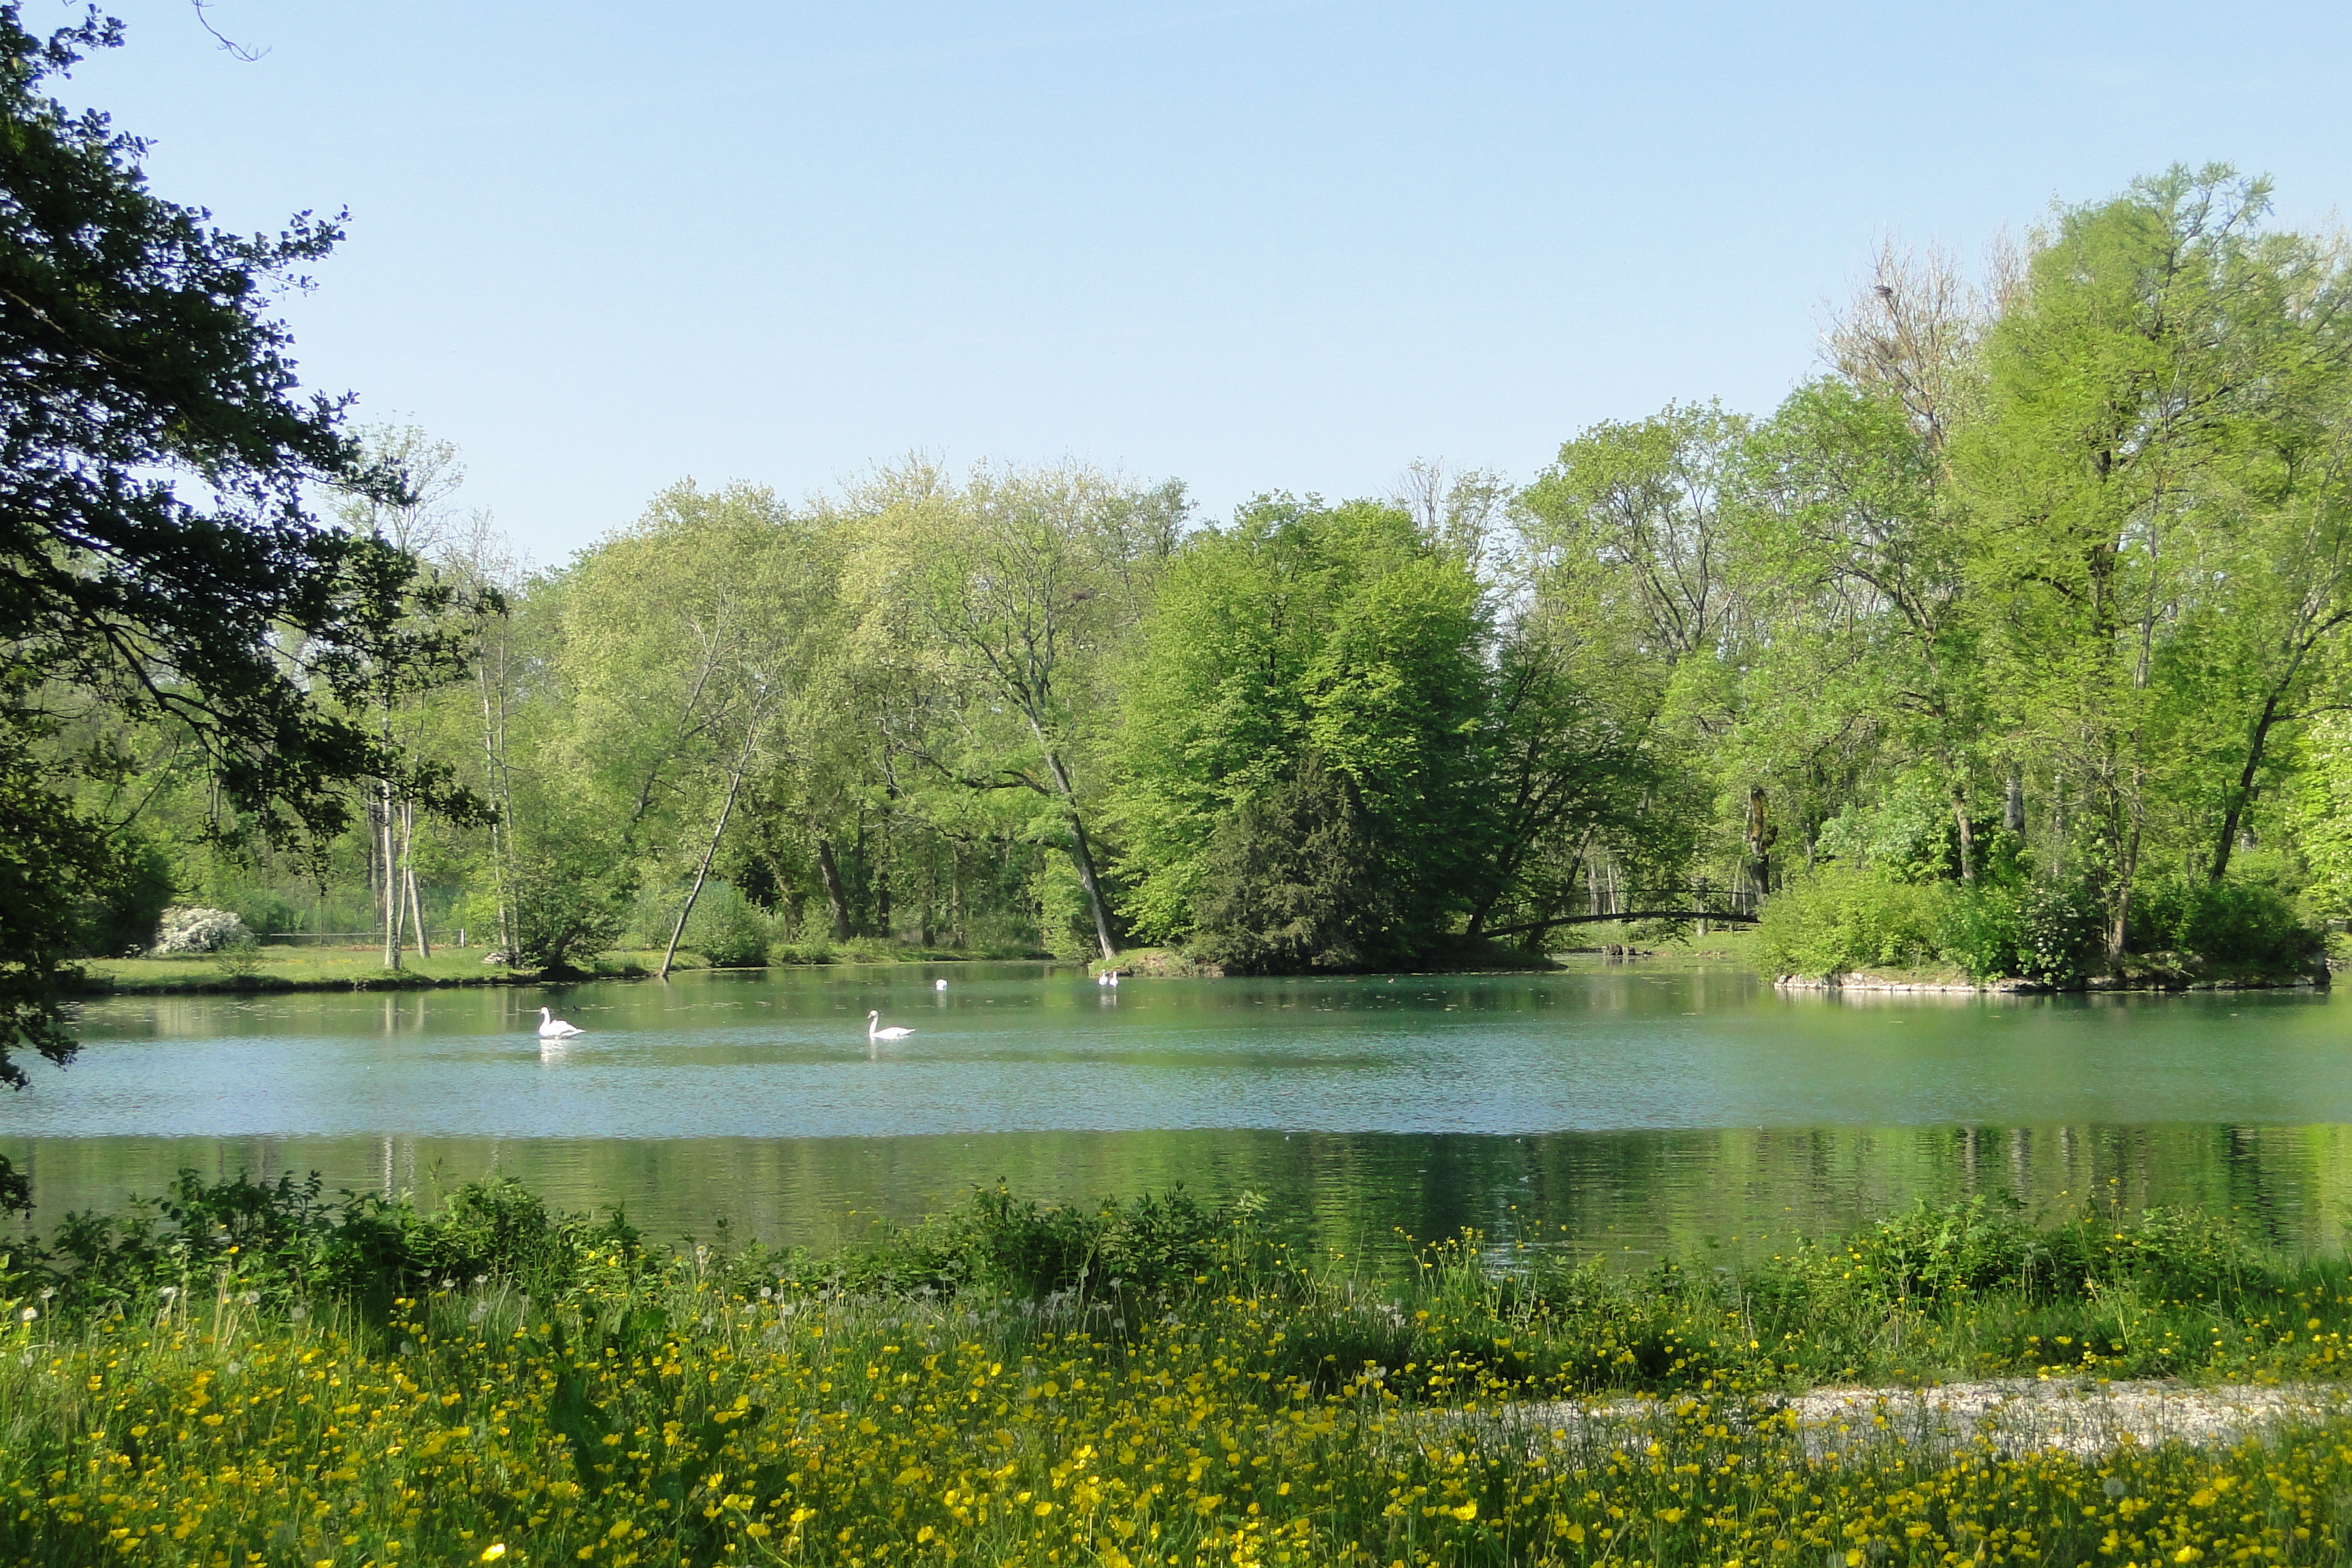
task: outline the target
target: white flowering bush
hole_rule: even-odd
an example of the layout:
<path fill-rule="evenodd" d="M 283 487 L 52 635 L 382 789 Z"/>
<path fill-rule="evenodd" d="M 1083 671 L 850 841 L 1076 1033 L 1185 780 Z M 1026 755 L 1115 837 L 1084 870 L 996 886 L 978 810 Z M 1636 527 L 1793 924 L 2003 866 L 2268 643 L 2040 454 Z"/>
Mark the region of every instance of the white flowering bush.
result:
<path fill-rule="evenodd" d="M 238 915 L 231 911 L 206 908 L 179 907 L 165 910 L 151 953 L 156 957 L 209 953 L 250 943 L 254 936 Z"/>

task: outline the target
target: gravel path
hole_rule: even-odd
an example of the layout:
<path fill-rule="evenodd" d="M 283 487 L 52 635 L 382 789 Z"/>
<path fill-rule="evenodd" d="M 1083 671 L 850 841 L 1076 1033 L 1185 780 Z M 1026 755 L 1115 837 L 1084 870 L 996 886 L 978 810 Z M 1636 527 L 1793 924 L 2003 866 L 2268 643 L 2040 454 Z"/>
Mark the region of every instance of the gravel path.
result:
<path fill-rule="evenodd" d="M 2018 1378 L 1950 1384 L 1926 1389 L 1820 1389 L 1786 1398 L 1780 1406 L 1793 1420 L 1810 1454 L 1818 1458 L 1889 1440 L 1921 1447 L 1965 1447 L 1982 1437 L 2007 1453 L 2053 1448 L 2088 1457 L 2128 1441 L 2146 1447 L 2174 1440 L 2210 1447 L 2277 1428 L 2352 1413 L 2352 1385 L 2329 1384 L 2192 1387 L 2161 1381 L 2096 1383 Z M 1622 1441 L 1676 1407 L 1677 1401 L 1633 1400 L 1589 1405 L 1557 1403 L 1521 1405 L 1501 1414 L 1501 1419 L 1538 1441 L 1548 1432 L 1586 1441 Z"/>

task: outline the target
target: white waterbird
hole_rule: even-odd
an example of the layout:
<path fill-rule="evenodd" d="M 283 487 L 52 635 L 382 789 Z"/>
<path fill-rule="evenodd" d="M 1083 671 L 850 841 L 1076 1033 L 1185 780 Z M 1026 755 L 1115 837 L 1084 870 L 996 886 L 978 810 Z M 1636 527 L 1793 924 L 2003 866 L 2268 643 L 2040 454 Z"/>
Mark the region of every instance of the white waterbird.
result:
<path fill-rule="evenodd" d="M 893 1040 L 908 1037 L 914 1032 L 911 1028 L 901 1026 L 881 1027 L 878 1023 L 878 1011 L 869 1011 L 869 1041 L 888 1039 Z"/>
<path fill-rule="evenodd" d="M 551 1010 L 543 1005 L 540 1010 L 541 1020 L 538 1029 L 539 1037 L 542 1039 L 563 1039 L 581 1035 L 583 1031 L 566 1021 L 552 1018 Z"/>
<path fill-rule="evenodd" d="M 944 977 L 935 980 L 935 991 L 945 992 L 949 987 L 949 983 Z"/>

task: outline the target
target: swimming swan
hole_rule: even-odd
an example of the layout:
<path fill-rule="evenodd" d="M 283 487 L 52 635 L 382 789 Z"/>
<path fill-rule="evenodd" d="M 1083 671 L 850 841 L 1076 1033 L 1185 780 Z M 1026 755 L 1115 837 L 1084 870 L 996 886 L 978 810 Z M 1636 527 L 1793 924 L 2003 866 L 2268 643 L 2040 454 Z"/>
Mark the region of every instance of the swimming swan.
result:
<path fill-rule="evenodd" d="M 902 1026 L 880 1027 L 878 1024 L 878 1011 L 869 1011 L 868 1041 L 887 1039 L 892 1040 L 908 1037 L 914 1031 L 910 1028 Z"/>
<path fill-rule="evenodd" d="M 540 1009 L 541 1020 L 537 1032 L 541 1039 L 562 1039 L 581 1035 L 584 1031 L 565 1021 L 553 1019 L 548 1007 L 543 1006 Z"/>
<path fill-rule="evenodd" d="M 935 991 L 943 992 L 949 990 L 949 983 L 944 977 L 935 980 Z"/>

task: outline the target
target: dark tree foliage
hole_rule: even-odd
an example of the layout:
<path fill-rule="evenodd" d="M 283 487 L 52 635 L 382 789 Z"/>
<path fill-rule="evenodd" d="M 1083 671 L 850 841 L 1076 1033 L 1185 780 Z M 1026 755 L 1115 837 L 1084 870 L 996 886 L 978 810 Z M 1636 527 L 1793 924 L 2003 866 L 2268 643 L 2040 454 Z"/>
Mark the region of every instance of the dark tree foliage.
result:
<path fill-rule="evenodd" d="M 323 528 L 305 506 L 306 487 L 325 484 L 397 502 L 402 477 L 367 464 L 340 425 L 349 400 L 299 393 L 285 327 L 263 312 L 341 237 L 336 225 L 302 214 L 279 236 L 233 237 L 211 226 L 208 213 L 157 197 L 138 166 L 145 147 L 95 111 L 73 114 L 42 89 L 90 49 L 120 42 L 120 24 L 96 15 L 43 39 L 25 31 L 16 4 L 0 5 L 0 1082 L 26 1083 L 8 1053 L 29 1048 L 62 1063 L 73 1048 L 56 1015 L 56 974 L 73 941 L 76 906 L 104 896 L 136 848 L 72 804 L 75 783 L 105 760 L 73 758 L 54 743 L 61 719 L 95 709 L 180 730 L 203 751 L 226 805 L 255 833 L 295 844 L 339 832 L 350 819 L 349 781 L 398 770 L 398 758 L 327 700 L 352 703 L 386 672 L 448 668 L 456 646 L 416 611 L 446 597 L 417 579 L 414 560 L 372 538 Z M 404 781 L 425 797 L 463 805 L 436 775 Z"/>
<path fill-rule="evenodd" d="M 1398 899 L 1353 786 L 1309 749 L 1288 778 L 1238 806 L 1220 823 L 1210 843 L 1207 878 L 1197 905 L 1196 952 L 1234 974 L 1361 971 L 1406 962 L 1414 955 L 1396 917 Z"/>

